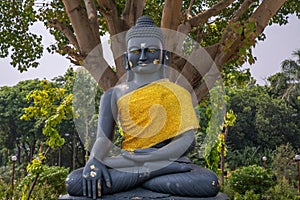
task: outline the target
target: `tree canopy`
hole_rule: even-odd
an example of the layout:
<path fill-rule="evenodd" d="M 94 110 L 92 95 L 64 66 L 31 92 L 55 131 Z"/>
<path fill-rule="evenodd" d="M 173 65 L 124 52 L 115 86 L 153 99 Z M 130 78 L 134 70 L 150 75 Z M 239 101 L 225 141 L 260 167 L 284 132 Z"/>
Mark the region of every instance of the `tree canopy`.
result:
<path fill-rule="evenodd" d="M 173 30 L 188 36 L 193 39 L 190 44 L 191 50 L 190 55 L 197 57 L 200 51 L 196 50 L 200 44 L 208 54 L 213 62 L 205 62 L 201 64 L 201 71 L 190 63 L 187 58 L 176 53 L 172 53 L 171 66 L 185 76 L 195 91 L 199 102 L 204 97 L 215 80 L 220 77 L 219 73 L 212 72 L 211 67 L 215 66 L 218 71 L 227 71 L 247 61 L 251 63 L 255 61 L 250 50 L 259 39 L 263 39 L 263 31 L 266 26 L 273 23 L 287 24 L 289 14 L 296 14 L 299 18 L 300 5 L 293 0 L 266 0 L 260 1 L 246 0 L 242 1 L 226 0 L 208 0 L 204 1 L 196 0 L 185 1 L 181 0 L 143 0 L 139 1 L 129 0 L 61 0 L 43 1 L 23 0 L 21 1 L 1 1 L 1 28 L 0 57 L 7 57 L 10 53 L 12 60 L 12 65 L 22 71 L 38 65 L 37 59 L 41 57 L 43 49 L 40 36 L 30 32 L 30 26 L 37 21 L 43 21 L 49 31 L 56 39 L 56 43 L 48 47 L 49 51 L 67 55 L 71 62 L 77 65 L 83 65 L 94 77 L 100 86 L 105 90 L 115 85 L 125 72 L 123 65 L 122 57 L 118 51 L 124 50 L 124 41 L 115 36 L 128 30 L 141 15 L 148 15 L 154 18 L 158 26 L 169 30 Z M 111 48 L 115 58 L 115 66 L 109 66 L 103 56 L 103 49 L 98 45 L 102 43 L 99 36 L 109 32 L 111 39 Z M 93 51 L 97 46 L 97 63 L 103 64 L 99 66 L 92 61 L 86 62 L 86 58 Z M 186 40 L 179 37 L 174 45 L 182 47 L 186 44 Z M 209 81 L 199 84 L 202 77 L 210 77 Z"/>
<path fill-rule="evenodd" d="M 299 112 L 290 105 L 285 103 L 281 98 L 275 98 L 270 96 L 268 89 L 264 86 L 254 86 L 243 89 L 245 90 L 237 90 L 230 94 L 231 97 L 230 106 L 234 111 L 237 117 L 237 120 L 235 126 L 231 127 L 228 137 L 230 145 L 236 149 L 242 149 L 248 146 L 253 147 L 257 147 L 259 146 L 264 149 L 268 148 L 274 150 L 278 146 L 282 144 L 291 143 L 295 148 L 299 147 L 300 132 L 298 120 L 293 114 Z"/>
<path fill-rule="evenodd" d="M 35 126 L 36 121 L 33 120 L 26 122 L 20 119 L 20 118 L 23 113 L 23 108 L 31 105 L 31 102 L 26 100 L 26 95 L 35 89 L 39 89 L 39 80 L 30 80 L 26 81 L 19 82 L 16 86 L 10 87 L 5 86 L 0 89 L 0 128 L 0 139 L 1 147 L 3 148 L 13 150 L 16 146 L 18 149 L 18 158 L 20 159 L 22 153 L 24 153 L 27 161 L 29 161 L 33 155 L 35 146 L 42 137 L 41 133 L 41 129 L 39 126 Z M 20 149 L 26 149 L 27 151 L 21 152 Z"/>

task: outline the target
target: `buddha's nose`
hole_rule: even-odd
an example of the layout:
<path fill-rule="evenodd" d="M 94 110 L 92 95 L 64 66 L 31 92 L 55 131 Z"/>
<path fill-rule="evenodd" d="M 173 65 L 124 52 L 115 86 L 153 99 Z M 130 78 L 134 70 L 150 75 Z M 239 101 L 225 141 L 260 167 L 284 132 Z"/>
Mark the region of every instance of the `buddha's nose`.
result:
<path fill-rule="evenodd" d="M 141 55 L 139 59 L 139 61 L 143 61 L 147 60 L 146 53 L 147 49 L 146 48 L 142 48 L 141 51 Z"/>

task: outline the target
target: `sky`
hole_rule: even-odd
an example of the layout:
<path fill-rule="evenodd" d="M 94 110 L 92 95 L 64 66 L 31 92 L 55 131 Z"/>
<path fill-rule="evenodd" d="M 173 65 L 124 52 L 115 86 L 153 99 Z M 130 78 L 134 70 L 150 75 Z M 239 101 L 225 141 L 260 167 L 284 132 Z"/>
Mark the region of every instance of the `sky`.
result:
<path fill-rule="evenodd" d="M 251 74 L 257 81 L 257 83 L 261 85 L 266 84 L 266 78 L 280 71 L 280 63 L 284 60 L 290 58 L 293 51 L 300 48 L 300 20 L 293 16 L 289 20 L 289 24 L 282 26 L 274 25 L 266 28 L 264 32 L 267 38 L 263 41 L 260 41 L 253 50 L 253 54 L 257 59 L 256 63 L 251 66 L 247 64 L 243 67 L 250 67 Z M 25 72 L 21 73 L 9 64 L 10 58 L 0 59 L 0 67 L 1 71 L 0 76 L 0 87 L 5 85 L 10 86 L 16 85 L 19 81 L 38 78 L 50 80 L 53 78 L 64 74 L 69 67 L 73 66 L 66 57 L 56 54 L 50 54 L 45 50 L 41 59 L 39 60 L 40 64 L 38 68 L 32 68 Z M 37 23 L 32 29 L 33 32 L 43 35 L 43 44 L 45 47 L 55 42 L 53 38 L 45 29 L 45 28 L 41 23 Z"/>
<path fill-rule="evenodd" d="M 294 16 L 289 18 L 289 23 L 285 25 L 281 26 L 277 25 L 273 25 L 266 28 L 264 32 L 266 35 L 266 40 L 259 42 L 253 50 L 254 55 L 257 59 L 256 63 L 251 66 L 245 65 L 246 67 L 250 67 L 251 75 L 256 79 L 258 84 L 262 85 L 266 83 L 266 78 L 280 71 L 280 65 L 283 60 L 292 58 L 292 52 L 300 48 L 300 19 Z"/>

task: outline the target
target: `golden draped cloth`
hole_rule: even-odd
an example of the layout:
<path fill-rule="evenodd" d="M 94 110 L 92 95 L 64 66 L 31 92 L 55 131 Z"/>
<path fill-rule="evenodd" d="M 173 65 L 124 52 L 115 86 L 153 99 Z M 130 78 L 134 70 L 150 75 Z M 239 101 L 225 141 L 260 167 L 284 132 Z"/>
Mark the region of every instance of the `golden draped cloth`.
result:
<path fill-rule="evenodd" d="M 163 79 L 137 89 L 122 96 L 117 102 L 118 106 L 119 118 L 124 134 L 124 139 L 122 145 L 122 149 L 132 151 L 136 149 L 148 148 L 161 142 L 181 134 L 187 131 L 199 128 L 198 120 L 193 107 L 190 93 L 185 89 L 165 79 Z"/>

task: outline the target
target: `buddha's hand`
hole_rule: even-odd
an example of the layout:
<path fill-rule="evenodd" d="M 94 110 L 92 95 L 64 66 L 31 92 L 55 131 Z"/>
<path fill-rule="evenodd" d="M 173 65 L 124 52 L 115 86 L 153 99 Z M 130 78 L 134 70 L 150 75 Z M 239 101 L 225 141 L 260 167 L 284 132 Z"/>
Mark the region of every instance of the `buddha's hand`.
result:
<path fill-rule="evenodd" d="M 107 187 L 111 188 L 111 178 L 108 170 L 107 167 L 95 158 L 91 158 L 86 164 L 83 170 L 83 196 L 86 196 L 91 197 L 94 199 L 101 196 L 101 191 L 102 185 L 100 184 L 105 182 Z"/>
<path fill-rule="evenodd" d="M 135 162 L 142 163 L 158 160 L 160 160 L 155 158 L 155 154 L 153 152 L 158 149 L 152 148 L 149 148 L 145 149 L 140 149 L 136 150 L 133 152 L 126 151 L 122 151 L 122 155 L 123 157 L 133 161 Z"/>

